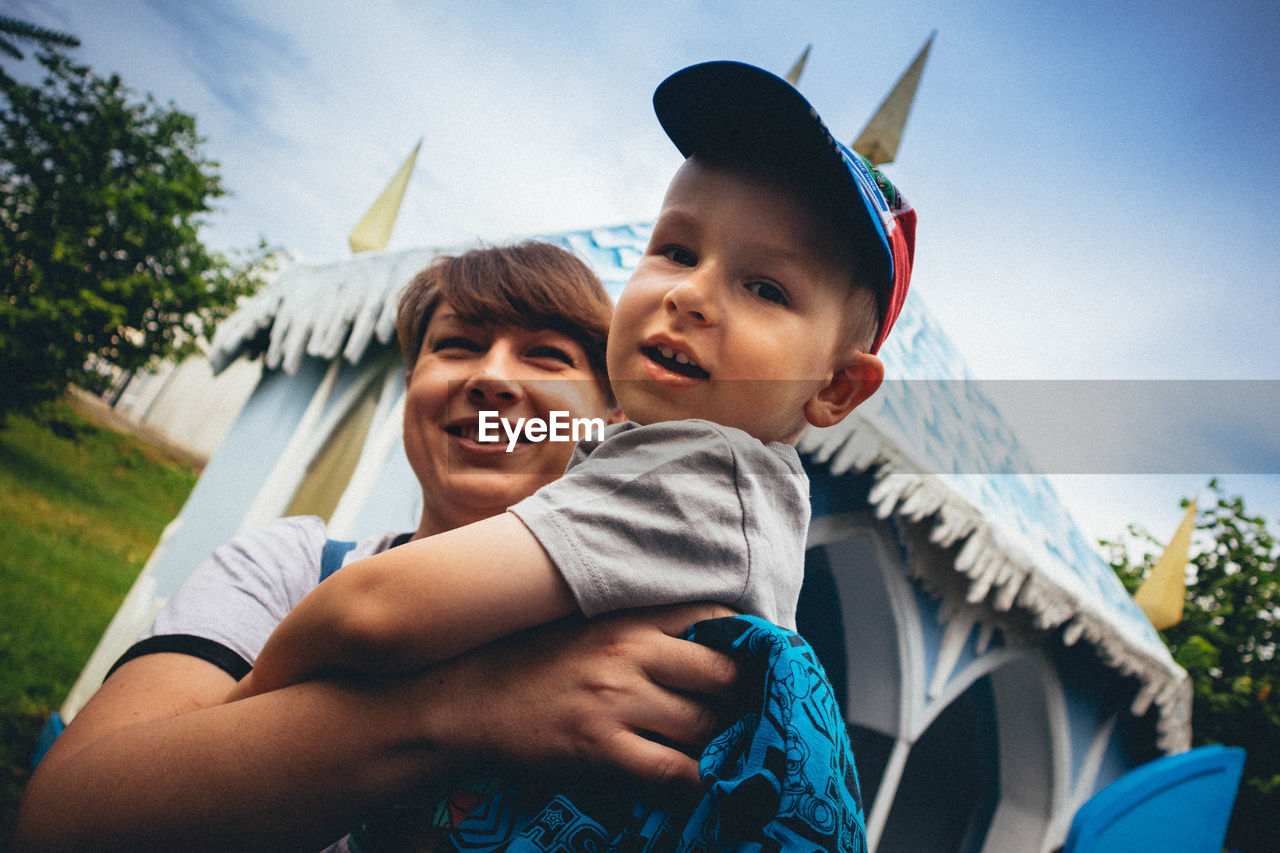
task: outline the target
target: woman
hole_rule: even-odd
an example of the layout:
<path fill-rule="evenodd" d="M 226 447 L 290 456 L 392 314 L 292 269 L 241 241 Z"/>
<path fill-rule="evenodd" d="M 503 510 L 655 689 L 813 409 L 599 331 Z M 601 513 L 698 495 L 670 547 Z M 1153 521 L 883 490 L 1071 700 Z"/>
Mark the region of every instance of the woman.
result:
<path fill-rule="evenodd" d="M 318 849 L 337 840 L 373 808 L 413 796 L 466 768 L 539 771 L 567 763 L 600 765 L 651 781 L 697 780 L 693 760 L 640 733 L 654 733 L 667 743 L 697 743 L 712 735 L 716 723 L 706 704 L 689 697 L 726 694 L 735 674 L 727 658 L 676 637 L 689 623 L 727 611 L 695 606 L 547 626 L 406 678 L 374 683 L 317 680 L 233 703 L 226 697 L 282 613 L 318 580 L 324 532 L 318 521 L 288 520 L 218 553 L 168 605 L 148 639 L 124 659 L 55 745 L 29 783 L 18 826 L 18 849 Z M 562 472 L 573 445 L 554 442 L 524 443 L 511 452 L 474 440 L 479 410 L 496 410 L 509 419 L 568 411 L 571 417 L 609 417 L 615 413 L 602 364 L 610 304 L 597 279 L 569 254 L 541 243 L 440 259 L 411 282 L 401 299 L 397 332 L 408 367 L 404 430 L 406 452 L 423 492 L 423 513 L 414 537 L 440 532 L 501 512 Z M 390 534 L 360 543 L 352 557 L 393 545 Z M 246 563 L 258 579 L 244 583 Z"/>

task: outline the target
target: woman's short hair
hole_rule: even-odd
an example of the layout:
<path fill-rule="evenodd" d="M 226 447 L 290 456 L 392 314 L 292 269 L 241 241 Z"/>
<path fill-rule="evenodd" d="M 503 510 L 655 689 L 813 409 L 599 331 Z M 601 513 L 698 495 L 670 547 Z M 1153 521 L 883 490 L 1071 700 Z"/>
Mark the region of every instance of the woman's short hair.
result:
<path fill-rule="evenodd" d="M 531 330 L 550 329 L 567 335 L 584 347 L 591 367 L 607 389 L 606 344 L 613 306 L 599 278 L 578 257 L 554 245 L 533 240 L 507 246 L 483 246 L 458 255 L 439 256 L 409 282 L 400 295 L 397 312 L 397 335 L 406 366 L 411 369 L 416 362 L 427 326 L 441 301 L 446 301 L 465 321 L 512 326 Z"/>

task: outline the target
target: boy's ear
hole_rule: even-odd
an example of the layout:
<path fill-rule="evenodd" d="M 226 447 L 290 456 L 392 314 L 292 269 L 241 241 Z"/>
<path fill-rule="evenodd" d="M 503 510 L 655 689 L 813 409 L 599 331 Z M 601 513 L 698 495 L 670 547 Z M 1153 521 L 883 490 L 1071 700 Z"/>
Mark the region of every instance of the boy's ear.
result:
<path fill-rule="evenodd" d="M 804 411 L 808 423 L 816 427 L 832 426 L 842 421 L 854 408 L 872 395 L 881 385 L 884 375 L 883 362 L 876 356 L 866 352 L 856 351 L 833 373 L 829 382 L 815 393 L 805 404 Z"/>

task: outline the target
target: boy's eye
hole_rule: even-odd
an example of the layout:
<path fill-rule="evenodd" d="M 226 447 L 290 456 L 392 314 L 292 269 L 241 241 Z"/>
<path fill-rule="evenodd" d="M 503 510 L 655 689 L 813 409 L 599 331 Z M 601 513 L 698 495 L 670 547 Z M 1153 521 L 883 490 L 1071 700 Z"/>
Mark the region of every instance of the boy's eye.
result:
<path fill-rule="evenodd" d="M 787 296 L 784 290 L 777 285 L 766 281 L 754 281 L 746 284 L 745 287 L 750 291 L 765 300 L 783 305 L 788 304 Z"/>
<path fill-rule="evenodd" d="M 562 362 L 566 365 L 572 367 L 577 365 L 571 353 L 557 346 L 543 345 L 534 348 L 528 351 L 528 356 L 537 359 L 544 359 L 548 358 Z"/>
<path fill-rule="evenodd" d="M 669 246 L 663 248 L 660 253 L 679 265 L 686 266 L 693 266 L 697 263 L 697 258 L 692 252 L 685 248 L 680 246 Z"/>
<path fill-rule="evenodd" d="M 449 336 L 436 341 L 432 347 L 432 352 L 438 352 L 446 350 L 458 349 L 473 352 L 479 352 L 482 348 L 478 342 L 472 339 L 460 336 Z"/>

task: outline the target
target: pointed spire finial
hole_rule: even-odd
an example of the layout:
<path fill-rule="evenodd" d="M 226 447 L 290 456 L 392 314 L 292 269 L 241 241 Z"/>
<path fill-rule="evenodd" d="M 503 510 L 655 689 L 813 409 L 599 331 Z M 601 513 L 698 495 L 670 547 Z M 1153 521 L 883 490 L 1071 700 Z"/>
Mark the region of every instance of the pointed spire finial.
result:
<path fill-rule="evenodd" d="M 1186 593 L 1185 571 L 1188 561 L 1192 534 L 1195 528 L 1197 502 L 1193 499 L 1181 524 L 1149 575 L 1132 597 L 1156 629 L 1163 630 L 1181 622 Z"/>
<path fill-rule="evenodd" d="M 891 163 L 895 159 L 907 118 L 910 111 L 929 51 L 936 35 L 936 29 L 929 37 L 921 49 L 853 144 L 853 149 L 876 165 Z"/>
<path fill-rule="evenodd" d="M 353 253 L 357 253 L 385 248 L 389 241 L 390 235 L 398 214 L 407 183 L 412 172 L 422 140 L 420 139 L 409 156 L 365 215 L 349 235 L 349 242 Z"/>
<path fill-rule="evenodd" d="M 798 87 L 798 83 L 802 74 L 810 52 L 812 45 L 807 45 L 800 56 L 787 73 L 784 78 L 794 87 Z"/>

